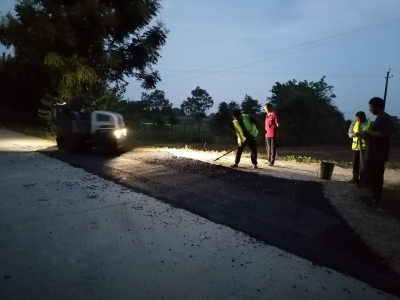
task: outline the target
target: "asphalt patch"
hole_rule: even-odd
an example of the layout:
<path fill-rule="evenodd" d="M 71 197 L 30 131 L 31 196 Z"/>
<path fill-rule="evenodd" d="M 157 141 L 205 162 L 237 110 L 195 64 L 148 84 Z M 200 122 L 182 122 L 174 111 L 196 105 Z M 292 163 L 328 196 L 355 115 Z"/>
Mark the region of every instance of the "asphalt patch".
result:
<path fill-rule="evenodd" d="M 90 155 L 66 154 L 52 148 L 40 152 L 51 157 L 59 159 L 75 167 L 82 168 L 87 171 L 168 203 L 175 207 L 181 208 L 213 221 L 243 232 L 259 240 L 304 258 L 318 265 L 325 266 L 365 282 L 377 288 L 400 296 L 400 275 L 393 271 L 384 260 L 371 250 L 343 219 L 323 194 L 323 187 L 320 183 L 285 179 L 245 172 L 190 159 L 178 157 L 166 152 L 135 152 L 112 158 L 95 154 Z"/>

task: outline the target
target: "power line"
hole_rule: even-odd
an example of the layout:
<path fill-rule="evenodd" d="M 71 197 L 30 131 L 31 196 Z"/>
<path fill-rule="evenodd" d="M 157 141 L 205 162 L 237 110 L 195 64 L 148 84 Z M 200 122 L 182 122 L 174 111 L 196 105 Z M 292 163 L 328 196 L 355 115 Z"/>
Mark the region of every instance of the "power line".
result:
<path fill-rule="evenodd" d="M 297 45 L 284 48 L 254 56 L 248 58 L 250 58 L 257 57 L 282 51 L 291 49 L 310 44 L 318 42 L 325 40 L 334 38 L 353 33 L 370 29 L 380 26 L 386 25 L 400 20 L 400 18 L 393 20 L 373 25 L 357 29 L 342 33 L 323 38 L 303 43 Z M 217 67 L 222 66 L 244 60 L 242 58 L 241 60 L 237 60 L 226 63 L 216 65 L 203 68 L 196 70 L 197 71 L 204 70 Z M 170 77 L 187 74 L 192 72 L 193 71 L 189 71 L 181 73 L 170 75 L 165 77 L 165 78 Z M 305 48 L 308 49 L 310 48 Z"/>
<path fill-rule="evenodd" d="M 278 66 L 272 66 L 264 67 L 266 66 L 262 67 L 249 67 L 247 68 L 256 69 L 335 69 L 348 70 L 346 69 L 353 70 L 379 70 L 388 69 L 385 67 L 300 67 L 282 66 L 276 67 Z M 200 66 L 209 68 L 213 68 L 213 66 L 197 65 L 191 65 L 169 64 L 158 64 L 158 66 L 175 66 L 180 67 L 178 66 L 185 67 L 200 67 Z M 196 71 L 196 69 L 191 69 L 187 70 L 183 69 L 174 69 L 177 71 Z M 400 67 L 398 68 L 391 68 L 392 70 L 396 69 L 400 69 Z M 229 66 L 232 67 L 234 66 Z"/>
<path fill-rule="evenodd" d="M 336 41 L 338 40 L 333 40 L 335 41 L 331 41 L 316 45 L 301 49 L 283 54 L 273 57 L 254 62 L 248 64 L 242 65 L 235 67 L 230 68 L 220 71 L 218 71 L 194 77 L 184 79 L 176 81 L 164 83 L 164 84 L 168 84 L 181 82 L 193 79 L 195 79 L 220 73 L 222 73 L 228 71 L 245 67 L 251 65 L 266 61 L 285 56 L 302 51 L 320 46 L 322 46 Z M 162 82 L 161 85 L 163 84 Z"/>
<path fill-rule="evenodd" d="M 341 39 L 337 39 L 335 40 L 334 40 L 319 44 L 308 47 L 290 52 L 273 57 L 250 63 L 226 69 L 227 70 L 213 72 L 208 74 L 198 76 L 180 80 L 171 82 L 164 83 L 164 84 L 168 84 L 181 82 L 193 79 L 195 79 L 220 73 L 223 72 L 232 70 L 245 67 L 262 62 L 289 55 L 295 53 L 299 52 L 313 48 L 328 44 L 340 40 Z M 376 25 L 363 28 L 365 29 L 382 25 L 382 24 L 386 24 L 395 21 L 390 21 L 390 22 L 381 23 L 380 25 Z M 350 37 L 351 35 L 343 38 L 340 38 L 342 39 Z M 359 31 L 364 29 L 358 29 L 360 30 L 356 30 L 354 31 Z M 400 20 L 400 19 L 395 20 L 399 20 Z"/>
<path fill-rule="evenodd" d="M 255 67 L 247 67 L 249 68 L 241 68 L 244 72 L 245 70 L 246 69 L 253 69 L 251 70 L 247 70 L 247 72 L 251 72 L 249 71 L 255 72 L 258 70 L 269 70 L 267 69 L 276 70 L 282 69 L 285 70 L 352 70 L 354 69 L 338 68 L 290 68 L 291 67 L 286 68 L 282 67 L 283 68 L 275 68 L 263 67 L 259 68 Z M 180 71 L 183 69 L 167 68 L 159 68 L 158 71 L 162 71 L 173 72 Z M 204 73 L 209 73 L 208 71 L 204 71 L 192 69 L 191 72 Z M 375 74 L 368 74 L 371 75 L 380 75 L 377 73 L 373 73 Z M 225 70 L 220 70 L 223 71 Z"/>
<path fill-rule="evenodd" d="M 300 72 L 302 73 L 297 72 L 293 73 L 293 72 L 288 73 L 288 72 L 284 73 L 280 72 L 248 72 L 241 71 L 237 72 L 230 72 L 220 71 L 220 74 L 241 75 L 308 75 L 325 76 L 346 77 L 369 77 L 374 78 L 381 77 L 381 75 L 375 74 L 355 74 L 343 73 L 339 74 L 335 73 L 334 74 L 326 73 L 308 73 Z M 196 71 L 196 73 L 205 73 L 208 75 L 208 71 Z M 171 70 L 164 69 L 159 71 L 173 72 L 175 70 Z"/>

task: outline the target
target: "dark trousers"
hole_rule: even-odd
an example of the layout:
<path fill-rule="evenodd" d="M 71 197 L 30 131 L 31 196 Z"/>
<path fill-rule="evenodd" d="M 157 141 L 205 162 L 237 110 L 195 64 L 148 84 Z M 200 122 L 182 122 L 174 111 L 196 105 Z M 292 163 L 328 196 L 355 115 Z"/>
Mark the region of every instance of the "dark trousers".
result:
<path fill-rule="evenodd" d="M 353 157 L 353 177 L 355 181 L 364 183 L 365 185 L 366 181 L 366 178 L 364 168 L 362 171 L 361 168 L 361 164 L 360 151 L 356 151 L 354 150 L 352 151 Z M 365 152 L 365 151 L 362 151 L 362 155 L 364 158 Z"/>
<path fill-rule="evenodd" d="M 275 162 L 276 152 L 276 137 L 266 137 L 266 144 L 267 158 L 269 162 L 273 163 Z"/>
<path fill-rule="evenodd" d="M 257 140 L 247 140 L 237 149 L 235 163 L 238 164 L 239 164 L 243 151 L 247 144 L 250 149 L 251 153 L 251 160 L 252 164 L 257 165 Z"/>
<path fill-rule="evenodd" d="M 370 191 L 374 199 L 379 203 L 382 195 L 384 180 L 385 162 L 383 161 L 376 161 L 366 160 L 366 174 L 367 174 Z"/>

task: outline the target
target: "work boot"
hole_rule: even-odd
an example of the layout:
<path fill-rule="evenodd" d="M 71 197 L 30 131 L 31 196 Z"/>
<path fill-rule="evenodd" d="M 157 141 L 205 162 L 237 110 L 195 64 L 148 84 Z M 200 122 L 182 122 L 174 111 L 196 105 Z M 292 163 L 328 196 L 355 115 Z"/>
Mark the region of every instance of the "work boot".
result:
<path fill-rule="evenodd" d="M 253 169 L 258 169 L 258 168 L 257 164 L 254 164 L 253 167 Z"/>
<path fill-rule="evenodd" d="M 237 165 L 236 163 L 230 166 L 232 168 L 237 168 L 238 167 L 238 163 Z"/>
<path fill-rule="evenodd" d="M 356 183 L 356 181 L 353 177 L 352 179 L 347 182 L 349 183 Z"/>
<path fill-rule="evenodd" d="M 274 166 L 274 162 L 271 162 L 267 165 L 271 166 Z"/>

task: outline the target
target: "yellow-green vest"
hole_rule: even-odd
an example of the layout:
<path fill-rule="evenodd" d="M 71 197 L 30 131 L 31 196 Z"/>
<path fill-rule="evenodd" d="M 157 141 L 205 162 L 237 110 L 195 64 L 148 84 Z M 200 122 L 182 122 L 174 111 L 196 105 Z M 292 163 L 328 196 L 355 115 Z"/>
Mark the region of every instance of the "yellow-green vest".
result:
<path fill-rule="evenodd" d="M 248 114 L 242 114 L 242 118 L 245 129 L 249 132 L 250 135 L 256 139 L 258 135 L 258 130 L 256 126 L 251 122 L 250 117 Z M 233 122 L 236 131 L 239 135 L 238 140 L 239 145 L 242 141 L 243 143 L 246 139 L 243 133 L 243 131 L 238 120 L 235 119 Z"/>
<path fill-rule="evenodd" d="M 355 150 L 359 149 L 358 140 L 360 139 L 357 137 L 353 137 L 352 149 Z M 359 132 L 360 122 L 358 121 L 354 122 L 353 131 L 354 134 L 358 132 Z M 363 131 L 369 130 L 369 129 L 371 126 L 372 123 L 369 119 L 365 124 L 362 130 Z M 366 145 L 365 144 L 365 139 L 361 139 L 361 149 L 364 150 L 365 150 Z"/>

